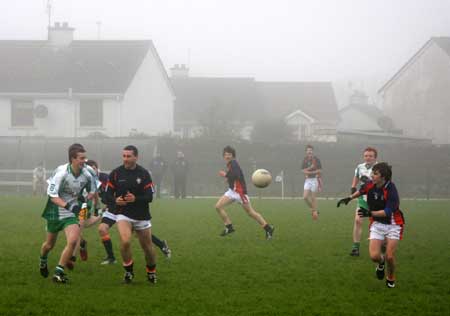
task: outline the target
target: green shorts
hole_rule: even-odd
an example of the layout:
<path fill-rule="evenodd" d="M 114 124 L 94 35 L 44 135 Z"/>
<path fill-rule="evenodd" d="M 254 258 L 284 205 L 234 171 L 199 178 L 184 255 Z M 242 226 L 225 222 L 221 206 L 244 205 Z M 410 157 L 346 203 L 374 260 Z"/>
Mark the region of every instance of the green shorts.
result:
<path fill-rule="evenodd" d="M 365 200 L 363 196 L 359 196 L 361 197 L 358 197 L 358 208 L 363 208 L 368 209 L 368 205 L 366 200 Z"/>
<path fill-rule="evenodd" d="M 69 217 L 59 220 L 47 220 L 46 231 L 50 233 L 58 233 L 58 232 L 63 230 L 68 226 L 74 224 L 80 225 L 79 224 L 78 218 L 74 217 Z"/>

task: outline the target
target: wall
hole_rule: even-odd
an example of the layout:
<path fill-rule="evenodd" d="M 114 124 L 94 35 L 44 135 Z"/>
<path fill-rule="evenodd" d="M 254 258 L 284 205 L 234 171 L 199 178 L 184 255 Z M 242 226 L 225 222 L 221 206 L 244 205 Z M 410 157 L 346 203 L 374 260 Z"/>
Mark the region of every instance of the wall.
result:
<path fill-rule="evenodd" d="M 384 112 L 394 120 L 394 125 L 398 128 L 403 130 L 405 135 L 415 137 L 432 138 L 434 143 L 439 144 L 450 144 L 450 57 L 435 43 L 431 42 L 429 46 L 398 76 L 384 92 L 383 103 Z"/>

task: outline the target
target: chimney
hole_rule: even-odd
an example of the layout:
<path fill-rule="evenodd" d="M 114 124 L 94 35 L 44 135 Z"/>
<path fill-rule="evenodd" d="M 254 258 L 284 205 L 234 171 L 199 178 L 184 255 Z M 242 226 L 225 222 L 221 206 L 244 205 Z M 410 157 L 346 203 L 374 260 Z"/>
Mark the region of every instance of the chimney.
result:
<path fill-rule="evenodd" d="M 189 76 L 189 68 L 184 64 L 178 65 L 180 64 L 176 64 L 170 69 L 171 71 L 172 78 L 188 78 Z"/>
<path fill-rule="evenodd" d="M 48 39 L 49 45 L 54 47 L 57 48 L 64 48 L 69 46 L 73 40 L 73 34 L 75 29 L 69 26 L 67 22 L 63 22 L 62 24 L 58 22 L 55 22 L 54 26 L 50 26 L 48 29 Z"/>

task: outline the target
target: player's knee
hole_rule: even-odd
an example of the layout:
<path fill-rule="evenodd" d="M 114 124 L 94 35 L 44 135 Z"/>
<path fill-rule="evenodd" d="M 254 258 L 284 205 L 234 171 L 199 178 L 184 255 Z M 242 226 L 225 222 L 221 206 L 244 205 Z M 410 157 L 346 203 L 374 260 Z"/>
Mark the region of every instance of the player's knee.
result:
<path fill-rule="evenodd" d="M 45 251 L 49 251 L 53 249 L 54 245 L 54 243 L 44 242 L 43 247 Z"/>

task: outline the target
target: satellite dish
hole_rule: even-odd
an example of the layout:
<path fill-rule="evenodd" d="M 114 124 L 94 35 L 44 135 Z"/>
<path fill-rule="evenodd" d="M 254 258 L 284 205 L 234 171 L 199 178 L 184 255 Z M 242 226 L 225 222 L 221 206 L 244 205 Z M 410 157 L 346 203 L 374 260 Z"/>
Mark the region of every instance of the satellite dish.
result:
<path fill-rule="evenodd" d="M 48 109 L 45 105 L 39 104 L 41 105 L 37 105 L 34 110 L 34 114 L 36 118 L 46 118 L 48 115 Z"/>

